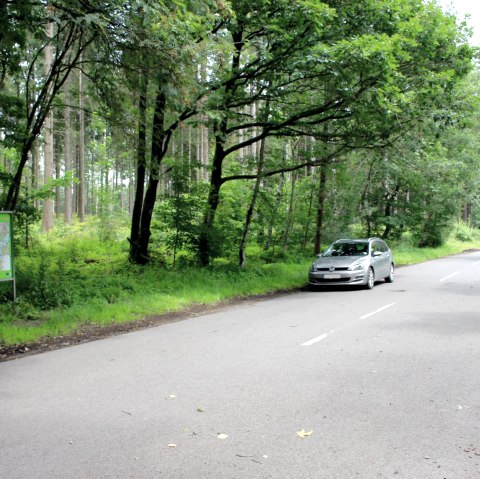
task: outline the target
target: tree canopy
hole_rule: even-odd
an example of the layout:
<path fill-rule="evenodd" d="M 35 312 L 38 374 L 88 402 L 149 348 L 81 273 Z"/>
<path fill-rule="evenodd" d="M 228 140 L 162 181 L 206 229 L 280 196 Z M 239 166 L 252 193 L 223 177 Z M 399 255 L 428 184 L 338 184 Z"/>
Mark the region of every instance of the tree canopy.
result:
<path fill-rule="evenodd" d="M 322 240 L 361 225 L 363 234 L 399 235 L 411 229 L 421 244 L 432 244 L 441 237 L 440 229 L 476 201 L 477 175 L 457 173 L 475 171 L 476 155 L 463 158 L 459 144 L 444 146 L 447 130 L 460 129 L 475 110 L 476 91 L 465 92 L 465 77 L 478 84 L 465 26 L 431 0 L 352 0 L 333 1 L 291 0 L 245 1 L 148 0 L 122 1 L 81 0 L 24 2 L 4 0 L 0 5 L 0 208 L 16 211 L 29 204 L 38 210 L 47 197 L 56 197 L 56 214 L 68 209 L 93 215 L 118 214 L 130 220 L 129 257 L 134 263 L 149 263 L 152 247 L 164 251 L 185 252 L 206 267 L 216 257 L 249 241 L 268 251 L 274 243 L 280 250 L 319 248 Z M 47 154 L 42 152 L 46 117 L 53 114 L 55 181 L 42 186 L 39 177 Z M 441 201 L 457 196 L 461 183 L 466 201 Z M 441 184 L 442 188 L 421 191 L 420 183 Z M 45 69 L 45 51 L 53 49 L 52 63 Z"/>

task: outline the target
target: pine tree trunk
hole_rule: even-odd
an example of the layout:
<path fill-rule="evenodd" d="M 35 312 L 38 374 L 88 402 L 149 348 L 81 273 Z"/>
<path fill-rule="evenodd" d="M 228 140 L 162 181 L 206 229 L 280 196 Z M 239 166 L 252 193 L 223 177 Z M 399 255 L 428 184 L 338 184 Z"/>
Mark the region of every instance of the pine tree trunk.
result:
<path fill-rule="evenodd" d="M 204 115 L 202 115 L 202 122 L 200 126 L 201 155 L 200 157 L 202 176 L 203 179 L 207 181 L 208 179 L 209 153 L 208 128 L 206 125 L 207 117 Z M 201 79 L 204 83 L 207 79 L 207 72 L 206 61 L 204 60 L 201 65 Z"/>
<path fill-rule="evenodd" d="M 61 157 L 60 141 L 56 140 L 54 135 L 54 157 L 55 179 L 60 181 L 61 176 L 61 172 L 60 155 Z M 60 218 L 61 210 L 61 189 L 58 183 L 55 188 L 55 205 L 54 210 L 55 216 L 58 220 Z"/>
<path fill-rule="evenodd" d="M 44 185 L 48 184 L 53 179 L 53 112 L 50 110 L 45 120 L 44 129 Z M 53 228 L 53 214 L 54 204 L 52 198 L 46 198 L 43 205 L 42 222 L 42 231 L 47 232 Z M 52 48 L 53 48 L 50 44 L 45 47 L 45 75 L 48 76 L 52 66 L 53 53 Z M 53 23 L 49 21 L 46 27 L 46 35 L 48 39 L 53 38 Z"/>
<path fill-rule="evenodd" d="M 79 127 L 78 150 L 79 154 L 78 161 L 78 207 L 77 205 L 78 218 L 80 222 L 85 222 L 85 125 L 84 84 L 82 72 L 80 70 L 79 75 Z"/>
<path fill-rule="evenodd" d="M 31 158 L 32 164 L 31 163 L 32 171 L 32 190 L 36 190 L 38 188 L 39 180 L 39 160 L 40 156 L 39 149 L 39 142 L 35 140 L 32 150 Z M 34 206 L 37 211 L 40 207 L 40 203 L 39 199 L 34 199 Z"/>
<path fill-rule="evenodd" d="M 190 172 L 190 176 L 193 181 L 195 181 L 199 179 L 199 175 L 197 173 L 197 169 L 192 163 L 193 158 L 192 155 L 192 129 L 191 125 L 188 125 L 188 152 L 187 152 L 189 168 Z"/>
<path fill-rule="evenodd" d="M 70 96 L 70 83 L 71 85 L 70 77 L 68 77 L 65 83 L 65 100 L 64 119 L 65 123 L 64 144 L 64 152 L 65 174 L 73 176 L 72 173 L 72 155 L 71 132 L 71 119 Z M 67 181 L 65 188 L 64 219 L 65 224 L 71 224 L 72 218 L 72 185 L 71 181 Z"/>
<path fill-rule="evenodd" d="M 311 221 L 310 221 L 313 205 L 315 193 L 315 189 L 312 184 L 307 215 L 307 220 L 305 226 L 304 234 L 304 238 L 302 244 L 302 251 L 305 251 L 307 245 L 309 234 L 309 232 Z M 311 169 L 309 169 L 309 177 L 311 174 Z M 310 177 L 313 179 L 313 176 Z"/>
<path fill-rule="evenodd" d="M 286 225 L 284 233 L 283 242 L 283 249 L 286 251 L 288 248 L 288 244 L 291 227 L 292 225 L 294 209 L 295 191 L 297 176 L 296 172 L 291 172 L 291 187 L 289 205 L 287 213 L 287 218 Z"/>

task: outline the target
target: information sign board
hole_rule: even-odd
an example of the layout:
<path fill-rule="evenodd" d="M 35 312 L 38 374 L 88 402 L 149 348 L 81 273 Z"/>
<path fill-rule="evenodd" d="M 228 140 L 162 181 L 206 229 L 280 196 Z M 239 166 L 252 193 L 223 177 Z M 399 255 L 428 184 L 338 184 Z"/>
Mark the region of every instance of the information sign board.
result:
<path fill-rule="evenodd" d="M 13 281 L 14 279 L 13 243 L 13 214 L 9 212 L 0 212 L 0 281 Z"/>

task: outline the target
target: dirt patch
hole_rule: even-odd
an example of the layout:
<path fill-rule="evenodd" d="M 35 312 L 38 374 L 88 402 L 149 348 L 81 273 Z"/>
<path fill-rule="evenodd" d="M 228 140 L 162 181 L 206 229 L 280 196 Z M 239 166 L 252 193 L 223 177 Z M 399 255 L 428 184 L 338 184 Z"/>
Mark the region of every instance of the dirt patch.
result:
<path fill-rule="evenodd" d="M 213 305 L 202 305 L 196 304 L 177 312 L 166 313 L 161 315 L 152 315 L 127 323 L 103 325 L 89 324 L 83 325 L 75 331 L 68 335 L 56 337 L 45 337 L 37 342 L 7 346 L 0 345 L 0 362 L 16 359 L 22 357 L 93 341 L 117 335 L 167 324 L 223 310 L 243 304 L 251 304 L 273 298 L 297 292 L 305 288 L 300 289 L 279 291 L 270 294 L 260 295 L 244 298 L 238 298 L 217 303 Z"/>

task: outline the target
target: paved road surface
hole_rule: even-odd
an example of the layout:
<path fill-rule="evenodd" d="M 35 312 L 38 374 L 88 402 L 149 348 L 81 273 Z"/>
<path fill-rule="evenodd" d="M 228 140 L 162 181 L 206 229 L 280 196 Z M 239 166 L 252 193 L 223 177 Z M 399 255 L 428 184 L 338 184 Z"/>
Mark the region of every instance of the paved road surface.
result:
<path fill-rule="evenodd" d="M 399 269 L 395 284 L 380 283 L 372 290 L 301 292 L 171 324 L 0 364 L 0 477 L 7 479 L 55 479 L 140 478 L 197 479 L 201 478 L 436 479 L 480 479 L 480 253 L 471 253 Z"/>

